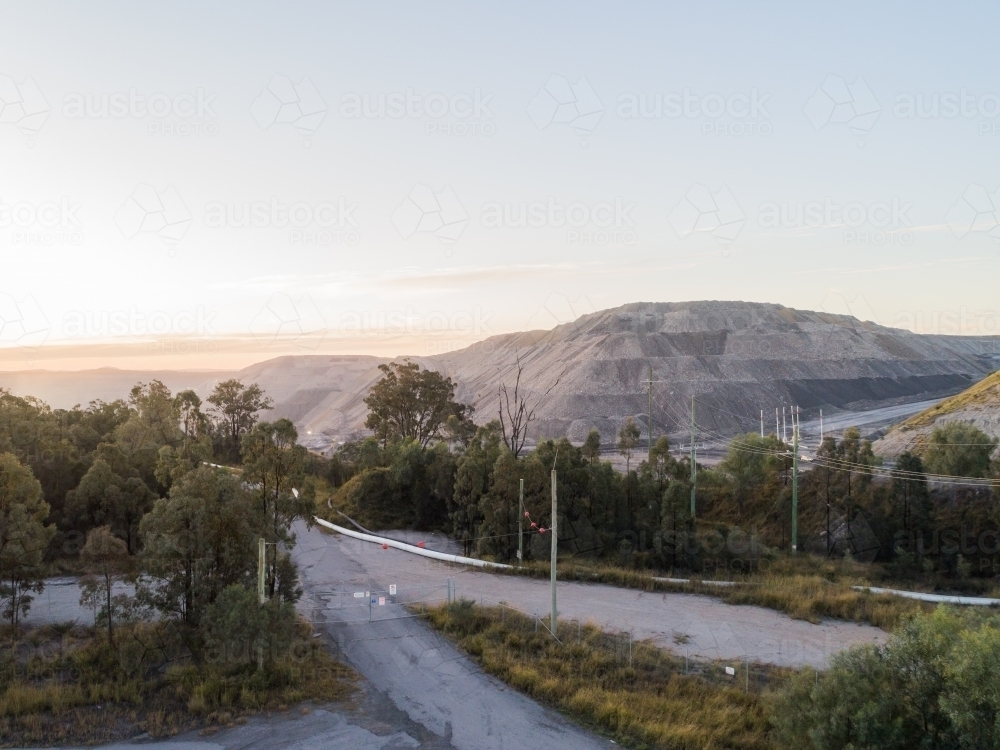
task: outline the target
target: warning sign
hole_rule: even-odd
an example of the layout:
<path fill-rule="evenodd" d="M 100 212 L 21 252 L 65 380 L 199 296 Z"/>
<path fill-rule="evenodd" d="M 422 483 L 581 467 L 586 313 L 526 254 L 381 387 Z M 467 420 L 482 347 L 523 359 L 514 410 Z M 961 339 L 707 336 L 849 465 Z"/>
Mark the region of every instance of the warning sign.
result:
<path fill-rule="evenodd" d="M 387 599 L 383 596 L 378 598 L 378 606 L 385 606 L 386 600 Z"/>
<path fill-rule="evenodd" d="M 397 592 L 397 588 L 395 584 L 391 584 L 389 588 L 389 592 L 390 596 L 395 596 Z"/>

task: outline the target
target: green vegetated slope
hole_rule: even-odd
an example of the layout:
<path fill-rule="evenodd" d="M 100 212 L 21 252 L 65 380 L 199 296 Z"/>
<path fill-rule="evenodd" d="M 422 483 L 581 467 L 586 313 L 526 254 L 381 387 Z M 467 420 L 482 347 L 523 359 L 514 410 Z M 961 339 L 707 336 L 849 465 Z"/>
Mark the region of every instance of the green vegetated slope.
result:
<path fill-rule="evenodd" d="M 970 407 L 988 408 L 993 407 L 1000 408 L 1000 370 L 993 373 L 969 388 L 907 419 L 894 429 L 904 431 L 922 427 L 930 426 L 940 419 L 951 416 Z"/>
<path fill-rule="evenodd" d="M 993 437 L 1000 437 L 1000 370 L 987 376 L 967 389 L 934 405 L 893 427 L 886 436 L 875 444 L 875 453 L 885 456 L 897 456 L 906 451 L 922 453 L 926 447 L 931 431 L 947 422 L 968 422 Z"/>

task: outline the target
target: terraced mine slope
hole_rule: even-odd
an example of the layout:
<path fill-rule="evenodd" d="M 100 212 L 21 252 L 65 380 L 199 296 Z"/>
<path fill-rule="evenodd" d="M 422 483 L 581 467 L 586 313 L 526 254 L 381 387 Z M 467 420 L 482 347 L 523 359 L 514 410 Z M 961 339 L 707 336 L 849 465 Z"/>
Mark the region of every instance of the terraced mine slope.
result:
<path fill-rule="evenodd" d="M 499 335 L 452 353 L 411 359 L 453 377 L 459 385 L 458 397 L 475 404 L 478 422 L 494 418 L 498 407 L 497 385 L 502 372 L 509 384 L 516 357 L 525 365 L 522 380 L 537 395 L 552 391 L 539 405 L 532 431 L 535 437 L 565 435 L 580 441 L 593 426 L 609 441 L 626 415 L 646 422 L 648 367 L 653 366 L 654 393 L 653 432 L 677 433 L 686 429 L 691 395 L 697 398 L 697 420 L 701 427 L 722 432 L 757 429 L 760 410 L 765 410 L 765 425 L 772 425 L 775 406 L 798 404 L 804 419 L 845 409 L 869 408 L 947 396 L 962 391 L 998 367 L 999 338 L 919 335 L 843 316 L 796 310 L 778 305 L 737 302 L 690 302 L 686 303 L 636 303 L 588 315 L 552 330 Z M 277 413 L 294 418 L 316 447 L 357 434 L 367 413 L 361 398 L 378 378 L 378 357 L 283 357 L 245 369 L 239 375 L 256 380 L 278 401 Z"/>

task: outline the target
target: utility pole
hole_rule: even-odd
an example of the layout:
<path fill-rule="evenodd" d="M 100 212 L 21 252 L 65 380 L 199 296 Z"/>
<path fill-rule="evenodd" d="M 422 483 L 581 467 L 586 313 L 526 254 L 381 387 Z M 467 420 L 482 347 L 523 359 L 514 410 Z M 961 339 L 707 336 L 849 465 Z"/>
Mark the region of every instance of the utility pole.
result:
<path fill-rule="evenodd" d="M 791 541 L 792 553 L 797 552 L 798 501 L 799 445 L 799 432 L 797 424 L 793 429 L 793 465 L 792 488 L 792 520 Z"/>
<path fill-rule="evenodd" d="M 652 372 L 652 366 L 650 363 L 648 373 L 649 373 L 648 382 L 648 405 L 647 430 L 648 436 L 647 440 L 648 444 L 647 449 L 647 464 L 651 467 L 652 427 L 652 416 L 653 398 L 652 387 L 653 383 Z"/>
<path fill-rule="evenodd" d="M 695 435 L 695 399 L 692 395 L 691 404 L 691 421 L 690 434 L 691 446 L 690 450 L 691 480 L 692 485 L 690 503 L 690 512 L 692 525 L 694 524 L 696 507 L 696 458 Z"/>
<path fill-rule="evenodd" d="M 557 599 L 556 586 L 557 564 L 557 474 L 554 465 L 551 474 L 551 494 L 552 502 L 550 532 L 552 536 L 551 543 L 550 580 L 551 598 L 550 630 L 554 637 L 557 632 Z"/>
<path fill-rule="evenodd" d="M 786 410 L 784 406 L 782 408 L 782 442 L 787 443 L 787 425 Z"/>
<path fill-rule="evenodd" d="M 760 412 L 760 437 L 764 439 L 764 428 L 763 417 L 764 413 L 762 409 Z"/>
<path fill-rule="evenodd" d="M 775 436 L 777 440 L 780 437 L 779 420 L 778 409 L 776 406 L 775 411 L 776 425 Z"/>
<path fill-rule="evenodd" d="M 520 568 L 523 564 L 523 531 L 524 507 L 524 479 L 519 479 L 519 501 L 518 524 L 518 564 Z"/>
<path fill-rule="evenodd" d="M 266 544 L 264 538 L 259 538 L 258 551 L 259 555 L 258 564 L 258 591 L 259 603 L 263 605 L 267 600 L 265 589 L 265 568 Z"/>
<path fill-rule="evenodd" d="M 824 439 L 824 435 L 823 414 L 822 409 L 820 409 L 820 436 L 821 444 Z"/>

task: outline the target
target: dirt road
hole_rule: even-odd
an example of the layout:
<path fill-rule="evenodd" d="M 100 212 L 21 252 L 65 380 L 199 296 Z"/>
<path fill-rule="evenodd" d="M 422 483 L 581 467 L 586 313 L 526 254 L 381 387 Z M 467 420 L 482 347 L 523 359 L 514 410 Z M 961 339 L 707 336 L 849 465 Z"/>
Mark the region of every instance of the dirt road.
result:
<path fill-rule="evenodd" d="M 825 667 L 832 655 L 852 645 L 884 641 L 887 634 L 878 628 L 828 619 L 816 625 L 762 607 L 729 605 L 711 597 L 687 594 L 652 593 L 599 584 L 559 582 L 557 591 L 559 619 L 591 622 L 608 631 L 631 631 L 635 640 L 649 639 L 656 644 L 694 658 L 760 662 L 796 667 L 806 666 Z M 380 545 L 323 533 L 325 539 L 367 574 L 367 579 L 378 583 L 380 591 L 387 593 L 390 585 L 396 584 L 398 601 L 422 599 L 444 601 L 447 579 L 451 578 L 458 596 L 494 605 L 502 601 L 529 614 L 546 617 L 550 608 L 549 581 L 488 573 L 425 558 L 391 548 L 383 550 Z M 367 620 L 367 600 L 352 598 L 358 587 L 347 581 L 326 593 L 327 608 L 340 611 L 343 618 Z M 392 616 L 391 608 L 374 606 L 373 619 Z M 314 529 L 307 537 L 313 539 L 318 532 Z"/>

